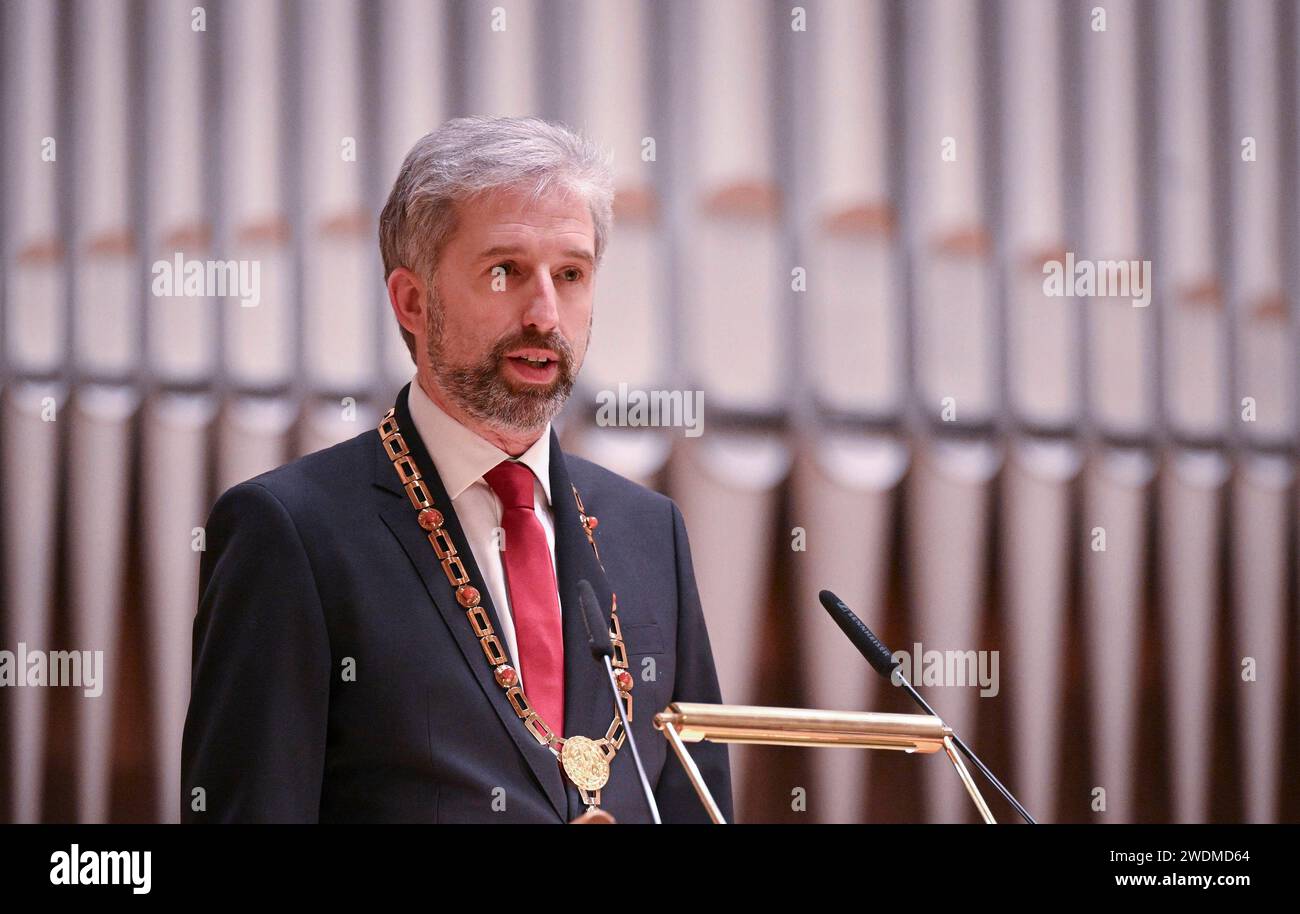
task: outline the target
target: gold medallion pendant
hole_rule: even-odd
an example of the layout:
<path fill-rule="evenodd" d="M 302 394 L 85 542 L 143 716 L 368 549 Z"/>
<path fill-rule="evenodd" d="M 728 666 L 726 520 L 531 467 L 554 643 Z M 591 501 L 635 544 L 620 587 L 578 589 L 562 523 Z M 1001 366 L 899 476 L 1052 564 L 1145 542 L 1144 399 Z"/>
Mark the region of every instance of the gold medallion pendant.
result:
<path fill-rule="evenodd" d="M 610 768 L 607 758 L 598 743 L 584 736 L 576 735 L 565 739 L 561 754 L 561 761 L 565 772 L 574 785 L 585 791 L 599 791 L 608 781 Z"/>

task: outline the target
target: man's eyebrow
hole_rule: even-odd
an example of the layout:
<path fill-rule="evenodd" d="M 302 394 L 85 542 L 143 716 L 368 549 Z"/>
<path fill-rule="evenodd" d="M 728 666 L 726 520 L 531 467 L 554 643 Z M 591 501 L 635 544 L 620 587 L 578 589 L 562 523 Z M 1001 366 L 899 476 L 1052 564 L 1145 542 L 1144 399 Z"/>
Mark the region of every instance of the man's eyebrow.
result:
<path fill-rule="evenodd" d="M 502 256 L 520 255 L 524 249 L 513 245 L 493 246 L 481 252 L 478 257 L 479 260 Z M 562 252 L 562 256 L 582 260 L 590 266 L 594 265 L 594 256 L 585 249 L 572 248 Z"/>

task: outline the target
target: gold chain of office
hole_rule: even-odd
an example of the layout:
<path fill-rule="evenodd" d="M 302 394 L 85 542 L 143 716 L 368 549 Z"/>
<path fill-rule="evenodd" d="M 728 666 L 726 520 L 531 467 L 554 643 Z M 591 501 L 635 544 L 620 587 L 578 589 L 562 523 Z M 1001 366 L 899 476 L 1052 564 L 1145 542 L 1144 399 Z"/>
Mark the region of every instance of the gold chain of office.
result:
<path fill-rule="evenodd" d="M 617 711 L 604 737 L 595 740 L 579 735 L 564 738 L 554 733 L 544 719 L 533 709 L 519 683 L 519 677 L 481 604 L 482 591 L 471 584 L 460 554 L 446 528 L 443 514 L 433 506 L 431 496 L 400 432 L 393 407 L 389 409 L 377 427 L 384 448 L 393 465 L 444 572 L 493 673 L 494 678 L 530 734 L 558 758 L 566 775 L 576 786 L 589 810 L 599 806 L 602 787 L 607 783 L 612 760 L 627 736 Z M 612 667 L 629 723 L 633 720 L 632 688 L 634 680 L 628 669 L 627 655 L 618 618 L 616 593 L 612 598 L 610 635 L 613 647 Z M 603 570 L 593 533 L 598 518 L 587 514 L 576 487 L 572 487 L 581 526 Z"/>

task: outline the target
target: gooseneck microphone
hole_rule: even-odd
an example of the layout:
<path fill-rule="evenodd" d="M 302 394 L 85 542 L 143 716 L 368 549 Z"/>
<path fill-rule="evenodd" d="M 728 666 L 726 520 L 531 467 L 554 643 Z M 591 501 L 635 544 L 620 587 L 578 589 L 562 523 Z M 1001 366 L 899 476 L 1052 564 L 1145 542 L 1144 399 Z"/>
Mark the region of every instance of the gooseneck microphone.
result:
<path fill-rule="evenodd" d="M 585 578 L 578 582 L 579 597 L 584 625 L 587 631 L 591 652 L 598 661 L 603 660 L 614 701 L 625 734 L 626 742 L 631 751 L 649 811 L 655 824 L 662 824 L 658 808 L 637 748 L 635 740 L 616 681 L 612 665 L 613 647 L 609 632 L 609 627 L 593 588 Z"/>
<path fill-rule="evenodd" d="M 827 589 L 819 592 L 820 601 L 831 617 L 877 673 L 889 680 L 902 686 L 927 714 L 939 718 L 937 714 L 902 674 L 898 662 L 893 659 L 892 653 L 842 600 Z M 955 745 L 976 767 L 1028 823 L 1037 824 L 1030 814 L 963 741 L 954 732 L 952 738 Z"/>

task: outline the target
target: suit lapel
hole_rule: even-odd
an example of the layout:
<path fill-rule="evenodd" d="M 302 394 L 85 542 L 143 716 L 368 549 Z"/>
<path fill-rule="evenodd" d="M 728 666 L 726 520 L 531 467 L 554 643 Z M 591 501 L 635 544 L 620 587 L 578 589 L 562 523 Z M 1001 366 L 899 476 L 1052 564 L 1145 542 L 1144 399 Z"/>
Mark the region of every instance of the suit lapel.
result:
<path fill-rule="evenodd" d="M 562 609 L 565 667 L 565 735 L 583 735 L 595 740 L 604 737 L 616 712 L 603 662 L 592 657 L 578 593 L 578 582 L 586 578 L 596 592 L 605 626 L 609 626 L 612 597 L 611 587 L 582 528 L 567 466 L 556 435 L 552 429 L 550 455 L 551 497 L 554 522 L 558 587 Z M 566 783 L 573 808 L 581 805 L 576 789 Z M 587 502 L 585 494 L 578 490 L 584 499 L 584 509 L 595 512 L 595 506 Z"/>
<path fill-rule="evenodd" d="M 381 517 L 410 558 L 438 612 L 442 615 L 459 649 L 491 705 L 528 764 L 558 815 L 570 819 L 563 778 L 553 755 L 527 731 L 495 679 L 481 647 L 465 616 L 422 528 L 418 524 L 415 510 L 382 446 L 376 438 L 374 485 L 387 491 L 381 507 Z M 434 506 L 441 512 L 472 584 L 480 590 L 482 604 L 496 632 L 501 632 L 500 623 L 463 530 L 427 450 L 417 432 L 407 406 L 408 386 L 397 395 L 396 416 L 401 433 L 422 475 Z M 571 714 L 569 670 L 572 649 L 569 599 L 564 600 L 566 656 L 566 715 Z M 552 447 L 552 475 L 554 479 L 558 448 Z M 557 512 L 557 558 L 560 552 L 560 520 Z M 575 588 L 573 606 L 577 608 Z M 585 633 L 580 644 L 586 645 Z"/>

